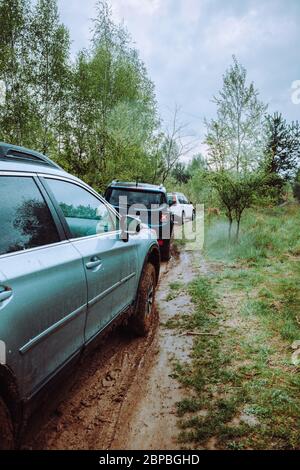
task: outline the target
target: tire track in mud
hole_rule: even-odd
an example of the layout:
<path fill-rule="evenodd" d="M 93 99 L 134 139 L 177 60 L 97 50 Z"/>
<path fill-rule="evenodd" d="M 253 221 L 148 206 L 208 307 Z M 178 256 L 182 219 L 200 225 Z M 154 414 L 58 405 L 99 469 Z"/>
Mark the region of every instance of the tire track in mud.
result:
<path fill-rule="evenodd" d="M 157 309 L 160 315 L 160 327 L 157 314 L 148 338 L 135 338 L 124 332 L 121 326 L 112 332 L 97 349 L 82 359 L 74 372 L 72 377 L 60 392 L 55 411 L 49 414 L 47 403 L 39 412 L 39 417 L 29 428 L 23 448 L 33 449 L 179 449 L 176 439 L 177 431 L 175 409 L 177 401 L 183 398 L 183 391 L 177 381 L 172 376 L 172 359 L 187 361 L 192 344 L 191 337 L 181 337 L 174 331 L 166 328 L 162 325 L 175 314 L 192 312 L 192 305 L 188 296 L 184 294 L 170 301 L 166 301 L 169 283 L 175 281 L 189 282 L 198 272 L 198 267 L 193 267 L 194 253 L 183 252 L 179 259 L 172 258 L 169 263 L 162 265 L 162 272 L 157 293 Z"/>
<path fill-rule="evenodd" d="M 112 445 L 113 449 L 171 450 L 181 449 L 177 438 L 179 431 L 177 426 L 176 403 L 186 397 L 188 393 L 173 376 L 174 372 L 173 365 L 177 360 L 183 363 L 189 362 L 193 341 L 191 337 L 181 334 L 175 329 L 171 329 L 166 326 L 167 321 L 181 314 L 192 314 L 194 307 L 188 294 L 182 292 L 172 299 L 168 299 L 169 286 L 171 282 L 180 282 L 184 284 L 188 283 L 198 274 L 200 261 L 196 252 L 183 252 L 178 260 L 172 260 L 168 265 L 161 279 L 157 295 L 157 306 L 160 316 L 160 325 L 157 331 L 156 338 L 158 350 L 152 365 L 148 371 L 146 381 L 141 381 L 137 375 L 136 380 L 128 393 L 128 403 L 134 403 L 135 397 L 140 397 L 133 406 L 124 406 L 120 415 L 120 423 Z"/>

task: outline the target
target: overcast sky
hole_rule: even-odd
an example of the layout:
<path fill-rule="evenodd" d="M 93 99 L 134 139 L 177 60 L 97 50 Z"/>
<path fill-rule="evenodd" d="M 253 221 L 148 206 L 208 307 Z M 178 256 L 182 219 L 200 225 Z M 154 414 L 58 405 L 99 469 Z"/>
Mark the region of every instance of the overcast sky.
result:
<path fill-rule="evenodd" d="M 269 111 L 281 111 L 288 120 L 300 119 L 300 105 L 293 104 L 291 98 L 291 86 L 293 81 L 300 80 L 300 0 L 111 0 L 115 21 L 123 21 L 129 31 L 155 85 L 160 114 L 166 122 L 170 119 L 171 111 L 176 103 L 182 108 L 182 120 L 189 123 L 189 132 L 199 139 L 199 150 L 204 137 L 203 119 L 214 117 L 216 108 L 211 101 L 212 96 L 217 93 L 222 84 L 222 75 L 230 63 L 233 53 L 247 69 L 249 80 L 253 81 L 260 92 L 261 99 L 269 105 Z M 71 34 L 73 56 L 80 49 L 88 46 L 90 37 L 91 18 L 95 17 L 95 0 L 58 0 L 62 20 L 69 27 Z"/>

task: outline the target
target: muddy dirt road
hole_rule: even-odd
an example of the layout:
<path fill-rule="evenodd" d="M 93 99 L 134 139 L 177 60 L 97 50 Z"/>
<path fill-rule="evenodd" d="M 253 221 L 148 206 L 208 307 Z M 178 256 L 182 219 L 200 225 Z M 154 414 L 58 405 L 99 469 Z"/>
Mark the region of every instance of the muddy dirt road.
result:
<path fill-rule="evenodd" d="M 51 415 L 46 412 L 39 412 L 41 422 L 32 426 L 28 432 L 24 448 L 36 449 L 179 449 L 180 445 L 177 441 L 177 433 L 176 402 L 184 397 L 184 393 L 179 383 L 172 376 L 172 364 L 174 360 L 189 361 L 189 354 L 192 344 L 192 337 L 182 336 L 164 325 L 176 314 L 192 312 L 193 306 L 188 295 L 170 296 L 169 284 L 173 282 L 181 282 L 186 283 L 192 280 L 199 270 L 200 261 L 194 252 L 183 252 L 178 259 L 172 258 L 168 263 L 163 265 L 157 296 L 157 308 L 160 318 L 155 320 L 152 330 L 147 338 L 131 338 L 123 333 L 121 328 L 111 333 L 102 346 L 93 353 L 83 359 L 76 369 L 76 375 L 72 379 L 72 383 L 61 396 L 59 404 Z"/>

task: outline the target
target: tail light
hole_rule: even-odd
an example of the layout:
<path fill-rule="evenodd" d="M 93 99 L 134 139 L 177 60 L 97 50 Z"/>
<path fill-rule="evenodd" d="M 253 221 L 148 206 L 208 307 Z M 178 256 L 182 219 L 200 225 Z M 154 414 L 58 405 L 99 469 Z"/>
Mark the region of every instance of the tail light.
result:
<path fill-rule="evenodd" d="M 166 214 L 161 213 L 160 216 L 160 222 L 168 222 L 168 215 Z"/>

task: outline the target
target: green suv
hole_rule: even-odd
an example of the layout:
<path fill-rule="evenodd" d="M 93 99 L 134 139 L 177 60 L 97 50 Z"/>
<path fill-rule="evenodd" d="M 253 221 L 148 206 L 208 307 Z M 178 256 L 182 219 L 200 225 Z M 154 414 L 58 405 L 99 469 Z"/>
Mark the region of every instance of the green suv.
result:
<path fill-rule="evenodd" d="M 146 335 L 150 328 L 154 314 L 155 289 L 158 281 L 160 266 L 160 251 L 155 233 L 136 218 L 119 215 L 116 210 L 93 189 L 77 178 L 67 173 L 45 156 L 33 151 L 0 142 L 0 395 L 0 449 L 13 448 L 16 436 L 20 436 L 24 419 L 37 406 L 38 398 L 84 350 L 90 344 L 120 318 L 139 335 Z"/>

